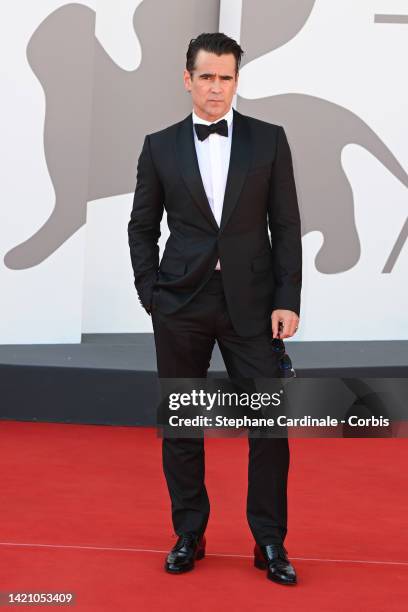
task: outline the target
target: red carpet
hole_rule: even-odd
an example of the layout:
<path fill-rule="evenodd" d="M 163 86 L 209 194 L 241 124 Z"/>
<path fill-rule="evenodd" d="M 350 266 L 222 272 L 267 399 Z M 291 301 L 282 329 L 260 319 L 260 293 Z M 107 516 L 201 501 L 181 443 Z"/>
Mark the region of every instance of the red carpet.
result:
<path fill-rule="evenodd" d="M 0 422 L 1 484 L 0 591 L 76 592 L 78 611 L 124 611 L 172 609 L 206 610 L 224 608 L 234 610 L 321 610 L 325 612 L 351 610 L 387 611 L 406 610 L 408 590 L 408 538 L 407 531 L 408 501 L 408 445 L 405 439 L 291 439 L 291 468 L 289 484 L 289 534 L 285 544 L 297 570 L 300 582 L 296 587 L 283 587 L 267 581 L 263 572 L 253 568 L 251 555 L 253 543 L 245 517 L 247 442 L 246 438 L 206 440 L 207 482 L 212 508 L 207 535 L 207 558 L 197 563 L 196 570 L 183 576 L 169 576 L 162 571 L 164 553 L 174 544 L 167 492 L 161 470 L 161 443 L 154 430 L 139 428 Z M 19 611 L 34 608 L 19 606 Z"/>

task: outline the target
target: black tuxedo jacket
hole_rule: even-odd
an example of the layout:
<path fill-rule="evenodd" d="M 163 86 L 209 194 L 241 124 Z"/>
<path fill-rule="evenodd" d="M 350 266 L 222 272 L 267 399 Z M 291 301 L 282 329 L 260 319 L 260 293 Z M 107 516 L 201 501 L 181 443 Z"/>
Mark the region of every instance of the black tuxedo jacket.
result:
<path fill-rule="evenodd" d="M 146 136 L 137 169 L 137 181 L 128 231 L 130 252 L 136 287 L 142 305 L 149 310 L 153 308 L 168 314 L 175 313 L 190 301 L 211 275 L 219 257 L 225 295 L 232 324 L 239 335 L 247 337 L 261 333 L 273 309 L 289 309 L 299 314 L 302 266 L 300 222 L 290 149 L 283 127 L 243 115 L 234 109 L 231 154 L 220 228 L 216 223 L 203 186 L 195 148 L 191 113 L 183 120 L 165 129 Z M 158 243 L 161 220 L 165 207 L 170 234 L 160 264 Z"/>

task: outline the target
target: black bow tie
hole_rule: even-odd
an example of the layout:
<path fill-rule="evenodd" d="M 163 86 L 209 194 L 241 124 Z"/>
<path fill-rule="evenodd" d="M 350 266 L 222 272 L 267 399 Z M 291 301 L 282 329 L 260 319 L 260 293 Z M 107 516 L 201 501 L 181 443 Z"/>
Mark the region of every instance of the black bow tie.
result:
<path fill-rule="evenodd" d="M 198 139 L 201 141 L 205 140 L 209 135 L 213 133 L 217 133 L 223 136 L 228 137 L 228 125 L 226 119 L 223 119 L 218 122 L 208 125 L 196 123 L 194 125 Z"/>

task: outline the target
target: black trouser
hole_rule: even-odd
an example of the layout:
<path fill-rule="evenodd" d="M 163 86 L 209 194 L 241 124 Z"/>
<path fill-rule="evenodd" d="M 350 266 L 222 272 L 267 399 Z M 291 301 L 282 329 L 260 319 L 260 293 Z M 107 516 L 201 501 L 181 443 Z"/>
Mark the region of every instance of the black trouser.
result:
<path fill-rule="evenodd" d="M 244 338 L 237 335 L 230 320 L 223 290 L 221 273 L 216 270 L 210 280 L 194 299 L 177 313 L 167 316 L 155 308 L 152 313 L 159 378 L 206 378 L 214 345 L 217 340 L 230 378 L 279 377 L 278 361 L 271 345 L 271 322 L 265 322 L 265 332 L 255 337 Z M 247 519 L 254 538 L 259 545 L 283 543 L 287 529 L 287 480 L 289 465 L 289 445 L 286 437 L 248 437 L 249 447 L 247 509 Z M 205 482 L 204 438 L 163 437 L 162 446 L 164 471 L 171 500 L 174 531 L 179 535 L 187 532 L 204 533 L 208 520 L 210 508 Z"/>

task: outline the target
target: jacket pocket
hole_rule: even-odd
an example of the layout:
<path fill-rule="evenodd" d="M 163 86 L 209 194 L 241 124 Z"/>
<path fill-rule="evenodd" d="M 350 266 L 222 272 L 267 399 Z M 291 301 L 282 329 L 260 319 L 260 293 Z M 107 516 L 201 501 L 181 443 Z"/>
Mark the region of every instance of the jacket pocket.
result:
<path fill-rule="evenodd" d="M 270 270 L 272 269 L 272 259 L 271 254 L 267 253 L 262 255 L 258 256 L 252 260 L 251 265 L 253 273 L 254 272 L 258 272 Z"/>
<path fill-rule="evenodd" d="M 160 266 L 160 270 L 166 273 L 171 274 L 177 276 L 181 276 L 185 274 L 186 268 L 186 263 L 183 261 L 175 258 L 167 257 L 161 261 Z"/>
<path fill-rule="evenodd" d="M 252 176 L 260 174 L 264 174 L 269 176 L 271 172 L 271 164 L 263 164 L 261 165 L 255 166 L 249 169 L 248 174 L 248 176 Z"/>

